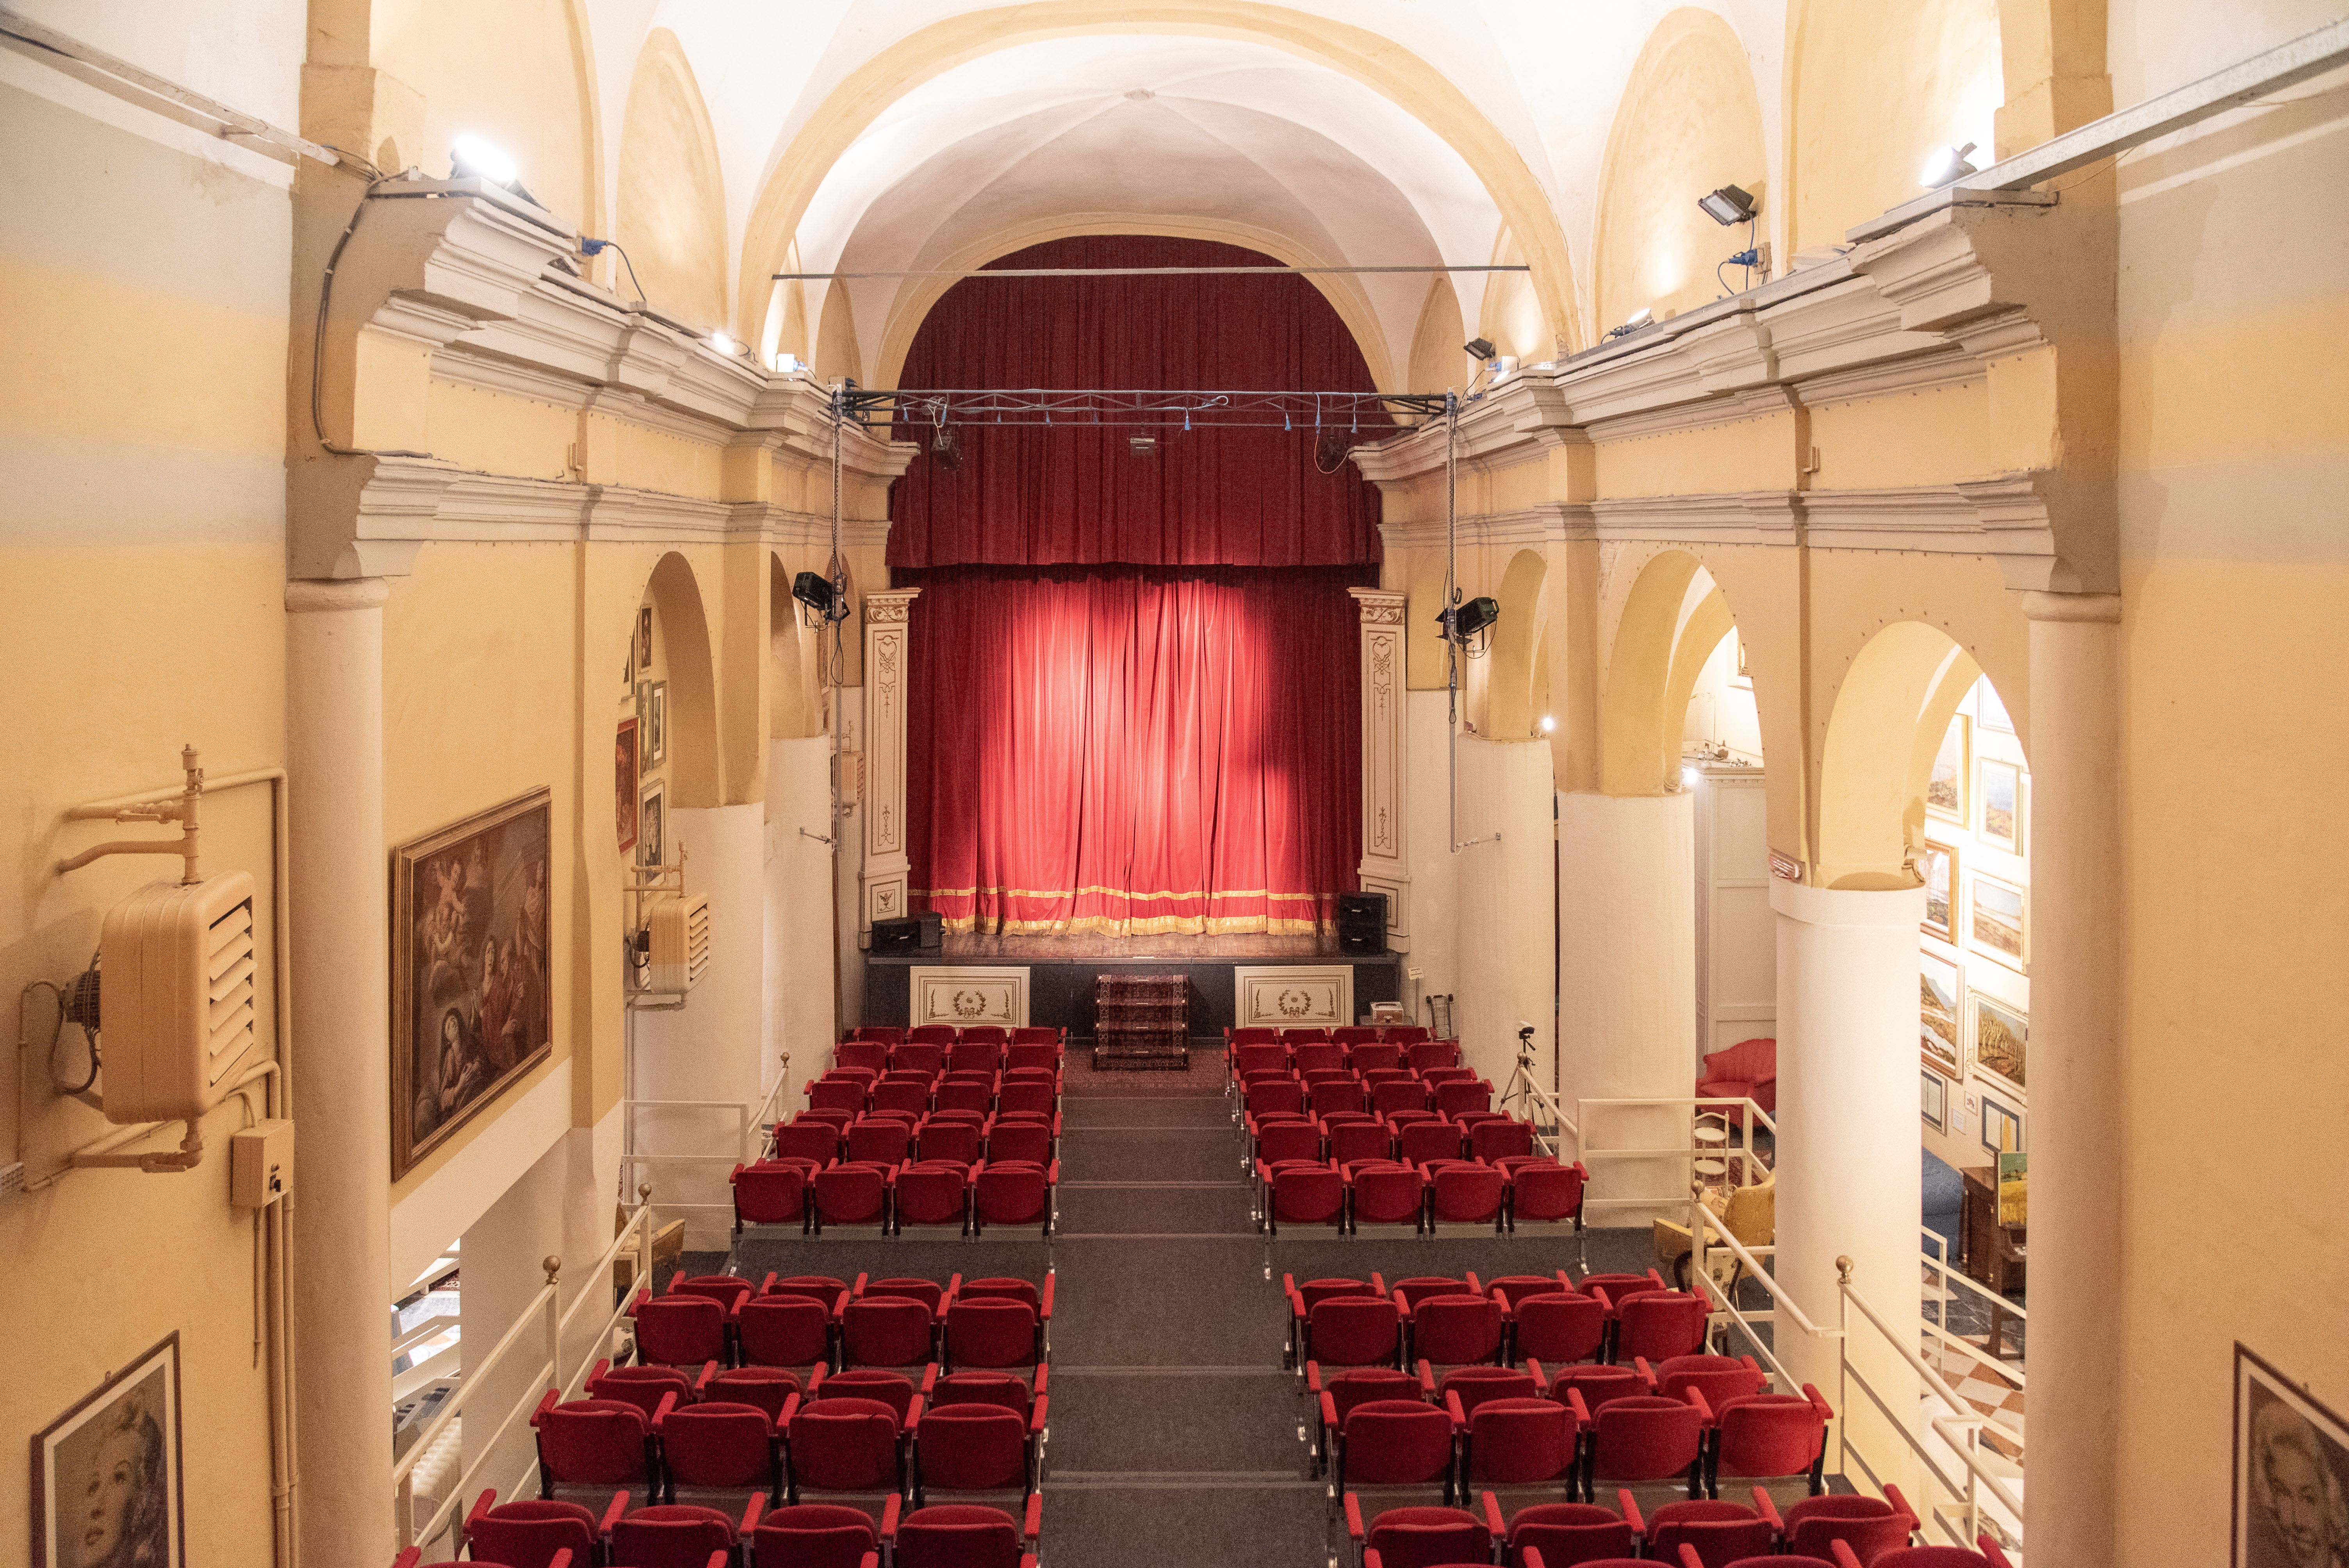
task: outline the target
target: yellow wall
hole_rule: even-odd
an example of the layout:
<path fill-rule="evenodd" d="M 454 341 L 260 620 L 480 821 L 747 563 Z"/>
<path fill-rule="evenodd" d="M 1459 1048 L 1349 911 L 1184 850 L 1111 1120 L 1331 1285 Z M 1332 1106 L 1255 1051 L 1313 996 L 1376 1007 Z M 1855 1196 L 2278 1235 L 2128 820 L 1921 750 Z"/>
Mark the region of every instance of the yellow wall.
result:
<path fill-rule="evenodd" d="M 1976 168 L 1991 162 L 1994 118 L 2003 99 L 1999 12 L 1995 0 L 1919 0 L 1893 6 L 1873 0 L 1796 0 L 1788 9 L 1786 87 L 1787 167 L 1795 251 L 1846 243 L 1845 230 L 1921 193 L 1919 172 L 1934 149 L 1974 141 Z"/>
<path fill-rule="evenodd" d="M 1601 327 L 1619 324 L 1645 306 L 1660 320 L 1731 292 L 1746 274 L 1732 269 L 1725 290 L 1715 268 L 1720 259 L 1746 248 L 1747 225 L 1723 228 L 1696 207 L 1697 198 L 1725 185 L 1737 184 L 1764 204 L 1769 198 L 1760 108 L 1746 55 L 1728 24 L 1713 12 L 1685 6 L 1668 15 L 1651 34 L 1633 68 L 1610 131 L 1599 191 L 1592 284 Z"/>
<path fill-rule="evenodd" d="M 702 331 L 715 329 L 727 320 L 726 222 L 722 179 L 709 116 L 681 46 L 667 28 L 655 28 L 639 55 L 620 136 L 616 231 L 654 308 Z"/>

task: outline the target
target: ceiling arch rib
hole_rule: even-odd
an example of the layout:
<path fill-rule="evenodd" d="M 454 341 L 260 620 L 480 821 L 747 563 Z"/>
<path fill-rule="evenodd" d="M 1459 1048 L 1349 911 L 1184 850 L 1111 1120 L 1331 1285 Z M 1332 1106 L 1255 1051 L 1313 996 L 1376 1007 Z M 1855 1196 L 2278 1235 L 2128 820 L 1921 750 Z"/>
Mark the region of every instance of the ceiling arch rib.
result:
<path fill-rule="evenodd" d="M 1521 238 L 1544 314 L 1561 337 L 1580 341 L 1566 247 L 1539 179 L 1517 149 L 1467 93 L 1426 61 L 1377 34 L 1286 7 L 1223 0 L 1159 15 L 1093 0 L 1045 0 L 1039 4 L 951 17 L 908 34 L 841 77 L 825 99 L 803 118 L 774 159 L 750 214 L 741 253 L 746 273 L 768 273 L 794 237 L 812 263 L 820 248 L 801 223 L 828 171 L 893 105 L 923 85 L 962 67 L 1048 40 L 1116 35 L 1164 46 L 1171 39 L 1207 39 L 1276 51 L 1368 92 L 1448 149 L 1470 172 L 1464 182 L 1454 171 L 1400 182 L 1424 192 L 1464 189 L 1476 191 Z M 1465 255 L 1481 255 L 1497 224 L 1488 222 Z M 1381 169 L 1393 156 L 1382 149 Z"/>
<path fill-rule="evenodd" d="M 1124 36 L 1059 39 L 1003 51 L 941 74 L 893 104 L 844 155 L 810 202 L 798 234 L 804 270 L 869 272 L 966 267 L 1058 232 L 1120 231 L 1230 238 L 1300 265 L 1435 265 L 1447 257 L 1482 259 L 1499 215 L 1471 171 L 1437 137 L 1359 84 L 1259 44 Z M 1361 344 L 1381 385 L 1398 389 L 1429 287 L 1426 274 L 1348 274 L 1319 280 Z M 947 279 L 861 279 L 844 284 L 862 337 L 860 361 L 883 378 Z M 1474 300 L 1485 279 L 1472 273 L 1461 278 Z"/>

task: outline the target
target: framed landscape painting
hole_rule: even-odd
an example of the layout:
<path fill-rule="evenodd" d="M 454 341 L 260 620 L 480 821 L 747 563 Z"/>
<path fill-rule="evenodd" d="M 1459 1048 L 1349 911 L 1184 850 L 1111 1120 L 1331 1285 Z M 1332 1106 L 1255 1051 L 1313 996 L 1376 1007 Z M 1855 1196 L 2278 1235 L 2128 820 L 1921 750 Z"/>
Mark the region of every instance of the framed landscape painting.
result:
<path fill-rule="evenodd" d="M 1989 876 L 1977 874 L 1971 889 L 1971 931 L 1972 945 L 2020 971 L 2027 969 L 2029 952 L 2028 900 L 2026 889 Z"/>
<path fill-rule="evenodd" d="M 395 849 L 392 871 L 392 1176 L 396 1179 L 551 1054 L 551 795 L 543 787 Z"/>
<path fill-rule="evenodd" d="M 1920 954 L 1920 1046 L 1924 1065 L 1952 1079 L 1960 1076 L 1961 1068 L 1960 1016 L 1961 991 L 1960 968 L 1955 965 L 1930 954 Z"/>
<path fill-rule="evenodd" d="M 1925 920 L 1920 924 L 1923 931 L 1952 944 L 1957 944 L 1956 903 L 1959 882 L 1958 852 L 1951 847 L 1928 841 L 1917 863 L 1927 893 Z"/>
<path fill-rule="evenodd" d="M 2235 1345 L 2230 1568 L 2326 1568 L 2342 1561 L 2339 1549 L 2344 1530 L 2344 1498 L 2349 1498 L 2349 1423 L 2239 1342 Z"/>
<path fill-rule="evenodd" d="M 1987 842 L 2018 854 L 2023 852 L 2023 775 L 2020 767 L 2011 762 L 1985 759 L 1979 766 L 1979 788 L 1982 803 L 1981 837 Z"/>
<path fill-rule="evenodd" d="M 2027 1018 L 2022 1010 L 1976 990 L 1971 994 L 1975 1016 L 1973 1033 L 1973 1058 L 1979 1067 L 2012 1083 L 2018 1090 L 2025 1088 Z"/>
<path fill-rule="evenodd" d="M 1968 821 L 1965 790 L 1971 762 L 1971 722 L 1965 715 L 1954 716 L 1930 771 L 1925 799 L 1928 813 L 1962 825 Z"/>
<path fill-rule="evenodd" d="M 32 1439 L 32 1563 L 38 1568 L 81 1568 L 81 1564 L 185 1568 L 184 1511 L 180 1418 L 179 1335 L 175 1332 L 105 1380 Z"/>

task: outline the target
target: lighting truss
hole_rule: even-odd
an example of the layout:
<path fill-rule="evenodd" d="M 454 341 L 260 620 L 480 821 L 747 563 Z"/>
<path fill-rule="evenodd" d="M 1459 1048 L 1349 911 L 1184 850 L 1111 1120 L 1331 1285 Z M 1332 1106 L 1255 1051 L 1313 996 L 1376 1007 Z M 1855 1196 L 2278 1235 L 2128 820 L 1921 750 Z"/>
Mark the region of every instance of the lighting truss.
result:
<path fill-rule="evenodd" d="M 909 422 L 950 426 L 1162 428 L 1244 427 L 1316 430 L 1387 428 L 1392 416 L 1439 417 L 1446 411 L 1446 395 L 1328 391 L 1095 390 L 1024 388 L 887 389 L 847 387 L 834 391 L 836 415 L 865 425 Z"/>

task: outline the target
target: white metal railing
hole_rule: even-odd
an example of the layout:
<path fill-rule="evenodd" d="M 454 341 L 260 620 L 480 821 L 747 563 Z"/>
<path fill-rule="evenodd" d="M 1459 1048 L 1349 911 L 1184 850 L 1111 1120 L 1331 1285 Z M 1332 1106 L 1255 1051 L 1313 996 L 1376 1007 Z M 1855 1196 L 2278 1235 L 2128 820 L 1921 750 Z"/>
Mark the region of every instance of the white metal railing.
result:
<path fill-rule="evenodd" d="M 1775 1325 L 1768 1341 L 1758 1333 L 1756 1324 L 1737 1306 L 1733 1297 L 1734 1274 L 1732 1287 L 1723 1287 L 1711 1277 L 1709 1253 L 1715 1246 L 1731 1253 L 1744 1266 L 1744 1271 L 1767 1292 L 1783 1320 L 1800 1333 L 1816 1338 L 1843 1340 L 1845 1329 L 1817 1325 L 1793 1299 L 1761 1260 L 1761 1253 L 1775 1254 L 1775 1245 L 1753 1249 L 1732 1234 L 1724 1224 L 1715 1225 L 1709 1212 L 1699 1212 L 1691 1227 L 1691 1282 L 1697 1294 L 1714 1302 L 1713 1315 L 1728 1317 L 1744 1331 L 1746 1340 L 1766 1359 L 1783 1391 L 1793 1392 L 1801 1385 L 1775 1352 Z"/>
<path fill-rule="evenodd" d="M 776 1115 L 777 1104 L 789 1084 L 790 1052 L 780 1053 L 781 1070 L 773 1085 L 759 1101 L 626 1099 L 621 1103 L 624 1119 L 624 1150 L 620 1157 L 622 1190 L 626 1191 L 636 1168 L 651 1165 L 725 1165 L 756 1162 L 765 1148 L 765 1130 Z M 636 1113 L 644 1110 L 731 1110 L 734 1114 L 733 1151 L 725 1153 L 654 1153 L 637 1150 Z M 719 1210 L 731 1214 L 731 1203 L 676 1202 L 660 1205 L 666 1210 Z"/>
<path fill-rule="evenodd" d="M 1947 1257 L 1947 1242 L 1936 1232 L 1921 1230 L 1935 1243 L 1923 1251 L 1922 1261 L 1940 1293 L 1940 1323 L 1920 1315 L 1921 1326 L 1927 1336 L 1986 1367 L 2021 1390 L 2027 1384 L 2023 1366 L 2002 1357 L 1997 1351 L 2002 1336 L 1998 1318 L 2001 1314 L 2027 1324 L 2027 1311 L 1962 1274 L 1951 1271 Z M 1950 1328 L 1947 1322 L 1953 1284 L 1981 1297 L 1993 1312 L 1987 1347 L 1979 1346 Z"/>
<path fill-rule="evenodd" d="M 1775 1120 L 1749 1098 L 1683 1097 L 1583 1099 L 1578 1100 L 1577 1137 L 1578 1157 L 1587 1165 L 1613 1159 L 1686 1161 L 1692 1191 L 1695 1186 L 1694 1162 L 1702 1159 L 1736 1159 L 1740 1166 L 1740 1185 L 1751 1184 L 1759 1160 L 1752 1145 L 1753 1127 L 1757 1123 L 1775 1137 Z M 1592 1109 L 1687 1109 L 1694 1116 L 1712 1109 L 1722 1114 L 1725 1125 L 1735 1125 L 1742 1136 L 1739 1142 L 1723 1144 L 1718 1150 L 1700 1149 L 1692 1139 L 1686 1145 L 1618 1149 L 1590 1147 L 1580 1129 L 1592 1125 Z M 1592 1205 L 1652 1207 L 1665 1203 L 1696 1201 L 1674 1192 L 1658 1196 L 1625 1196 L 1588 1199 Z M 1745 1119 L 1733 1119 L 1728 1112 L 1742 1108 Z"/>
<path fill-rule="evenodd" d="M 547 1281 L 517 1315 L 513 1324 L 478 1364 L 466 1367 L 454 1390 L 392 1469 L 399 1547 L 435 1541 L 450 1525 L 476 1476 L 516 1422 L 535 1408 L 546 1387 L 557 1387 L 566 1398 L 576 1393 L 626 1313 L 628 1297 L 622 1295 L 599 1325 L 569 1376 L 564 1376 L 563 1335 L 596 1295 L 595 1280 L 609 1280 L 612 1264 L 633 1243 L 636 1251 L 636 1280 L 648 1282 L 652 1273 L 653 1208 L 647 1192 L 601 1257 L 590 1266 L 587 1280 L 566 1310 L 560 1304 L 561 1259 L 550 1255 L 543 1263 Z M 543 1331 L 542 1359 L 528 1382 L 528 1391 L 474 1449 L 475 1458 L 466 1466 L 423 1530 L 414 1528 L 413 1471 L 436 1440 L 461 1413 L 471 1391 L 481 1386 L 534 1326 Z M 528 1471 L 512 1490 L 526 1484 Z"/>

